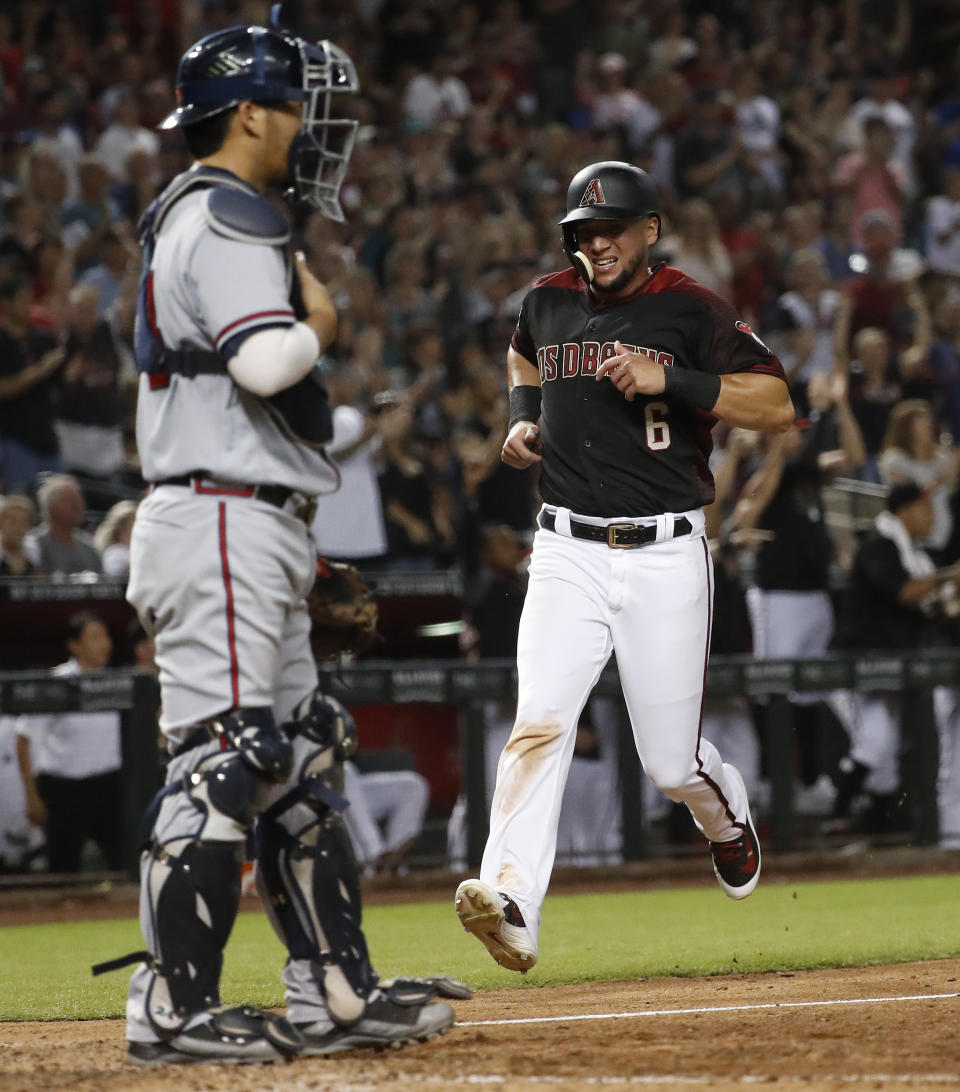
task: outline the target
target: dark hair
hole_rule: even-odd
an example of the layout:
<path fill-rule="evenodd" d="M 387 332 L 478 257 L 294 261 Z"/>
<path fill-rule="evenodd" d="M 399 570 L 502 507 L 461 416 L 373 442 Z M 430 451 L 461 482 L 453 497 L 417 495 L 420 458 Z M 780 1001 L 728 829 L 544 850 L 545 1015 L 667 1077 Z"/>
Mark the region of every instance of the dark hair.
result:
<path fill-rule="evenodd" d="M 889 491 L 886 500 L 886 506 L 889 511 L 894 514 L 900 509 L 926 496 L 925 490 L 915 481 L 909 480 L 895 484 Z"/>
<path fill-rule="evenodd" d="M 212 155 L 219 151 L 226 137 L 232 119 L 236 111 L 236 105 L 228 109 L 192 124 L 183 127 L 183 134 L 189 152 L 194 159 L 202 159 Z"/>
<path fill-rule="evenodd" d="M 69 618 L 67 628 L 67 637 L 68 641 L 78 641 L 82 636 L 84 631 L 88 625 L 94 622 L 104 624 L 102 618 L 92 610 L 84 610 L 74 614 Z"/>

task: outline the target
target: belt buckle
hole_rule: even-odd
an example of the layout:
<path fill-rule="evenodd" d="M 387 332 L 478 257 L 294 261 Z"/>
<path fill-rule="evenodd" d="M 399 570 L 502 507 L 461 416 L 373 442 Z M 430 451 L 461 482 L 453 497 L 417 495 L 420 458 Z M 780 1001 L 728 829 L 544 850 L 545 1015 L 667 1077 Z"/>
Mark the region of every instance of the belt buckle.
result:
<path fill-rule="evenodd" d="M 619 532 L 636 531 L 635 525 L 629 523 L 607 524 L 607 544 L 610 549 L 629 549 L 633 548 L 638 544 L 631 542 L 620 542 L 617 537 Z"/>

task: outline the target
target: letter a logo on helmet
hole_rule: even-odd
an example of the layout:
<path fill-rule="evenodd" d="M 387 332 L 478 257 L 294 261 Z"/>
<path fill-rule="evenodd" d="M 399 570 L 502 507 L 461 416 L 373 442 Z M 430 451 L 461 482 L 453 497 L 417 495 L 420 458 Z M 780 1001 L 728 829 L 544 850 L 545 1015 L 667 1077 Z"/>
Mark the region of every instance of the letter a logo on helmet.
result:
<path fill-rule="evenodd" d="M 600 204 L 605 204 L 605 200 L 601 183 L 599 178 L 593 178 L 589 183 L 579 203 L 579 207 L 585 207 Z"/>

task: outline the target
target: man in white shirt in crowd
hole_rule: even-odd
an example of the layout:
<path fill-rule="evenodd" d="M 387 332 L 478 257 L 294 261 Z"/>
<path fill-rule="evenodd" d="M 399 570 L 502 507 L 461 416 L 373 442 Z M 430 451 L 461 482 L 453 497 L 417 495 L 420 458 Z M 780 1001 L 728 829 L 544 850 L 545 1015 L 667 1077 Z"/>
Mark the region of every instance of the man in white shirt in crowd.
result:
<path fill-rule="evenodd" d="M 120 715 L 114 710 L 21 716 L 17 725 L 17 755 L 25 791 L 27 816 L 34 825 L 45 829 L 50 872 L 64 873 L 80 871 L 85 843 L 91 838 L 99 848 L 109 870 L 123 869 L 124 843 L 121 768 Z M 112 654 L 112 641 L 104 623 L 92 612 L 84 611 L 72 617 L 69 624 L 67 646 L 71 659 L 53 670 L 55 677 L 74 676 L 106 667 Z"/>
<path fill-rule="evenodd" d="M 944 165 L 941 175 L 941 193 L 931 197 L 927 203 L 926 227 L 926 251 L 929 268 L 938 273 L 960 277 L 960 164 Z"/>
<path fill-rule="evenodd" d="M 340 472 L 340 489 L 318 497 L 312 531 L 318 552 L 326 558 L 356 562 L 371 561 L 387 554 L 387 540 L 378 477 L 377 455 L 383 430 L 389 430 L 398 410 L 384 401 L 375 405 L 370 414 L 356 408 L 358 381 L 353 368 L 329 361 L 326 366 L 325 381 L 333 411 L 333 438 L 325 447 Z"/>

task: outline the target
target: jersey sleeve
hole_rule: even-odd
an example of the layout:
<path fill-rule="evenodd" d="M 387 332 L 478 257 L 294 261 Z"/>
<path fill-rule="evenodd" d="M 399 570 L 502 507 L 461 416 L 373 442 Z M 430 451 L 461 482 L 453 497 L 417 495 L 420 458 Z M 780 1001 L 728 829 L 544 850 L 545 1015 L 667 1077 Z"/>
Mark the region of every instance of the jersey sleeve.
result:
<path fill-rule="evenodd" d="M 228 358 L 236 354 L 244 340 L 256 331 L 270 327 L 294 325 L 295 317 L 288 290 L 285 264 L 279 248 L 227 238 L 206 230 L 197 242 L 185 276 L 193 298 L 197 303 L 200 320 L 219 352 Z"/>
<path fill-rule="evenodd" d="M 745 372 L 772 375 L 786 381 L 781 361 L 726 301 L 711 291 L 700 286 L 699 297 L 704 305 L 698 346 L 699 350 L 700 370 L 719 375 Z"/>
<path fill-rule="evenodd" d="M 528 295 L 522 303 L 515 331 L 511 339 L 511 347 L 530 363 L 536 363 L 536 347 L 528 324 L 529 318 Z"/>

